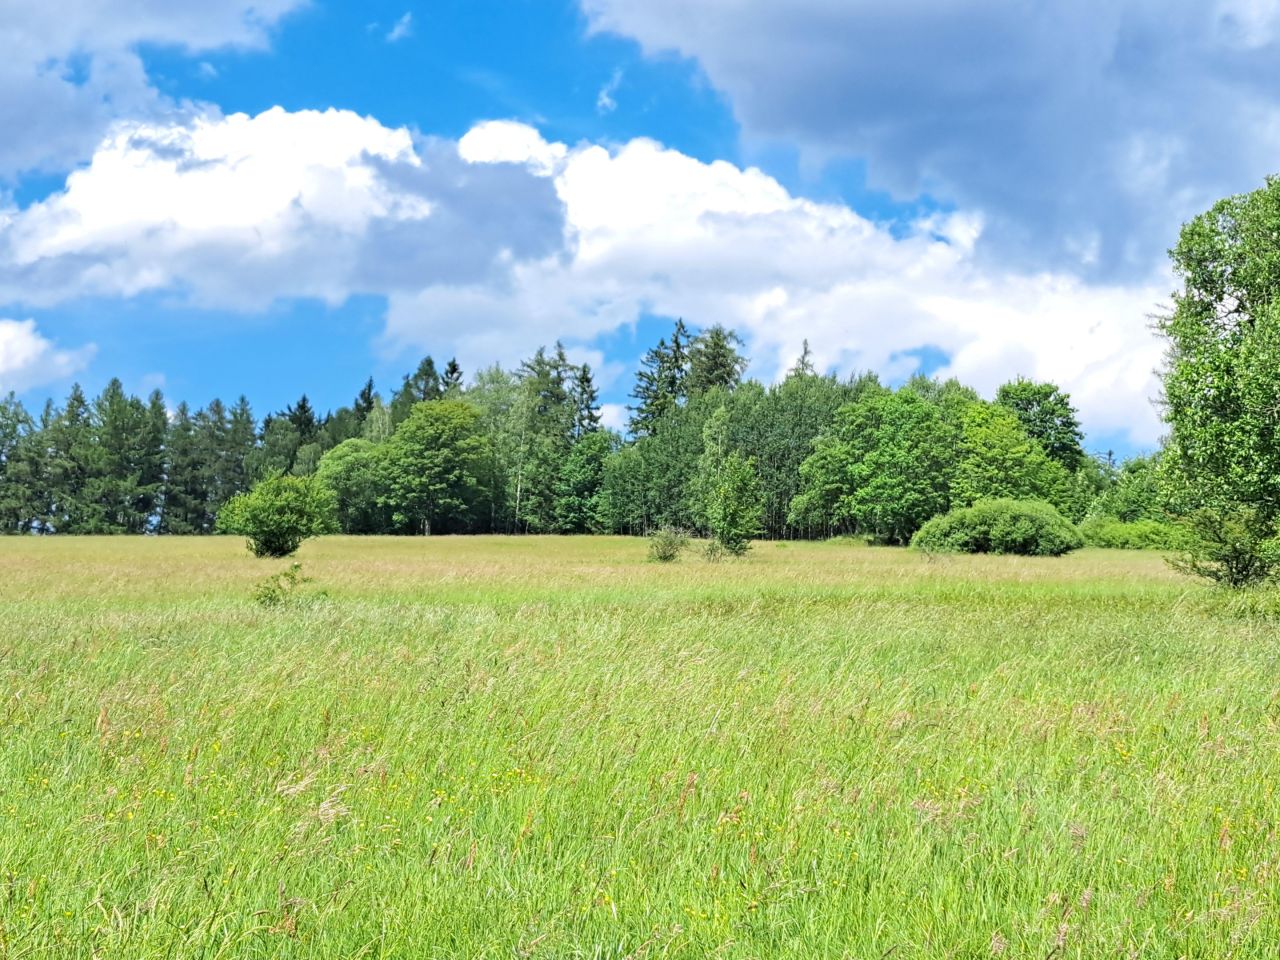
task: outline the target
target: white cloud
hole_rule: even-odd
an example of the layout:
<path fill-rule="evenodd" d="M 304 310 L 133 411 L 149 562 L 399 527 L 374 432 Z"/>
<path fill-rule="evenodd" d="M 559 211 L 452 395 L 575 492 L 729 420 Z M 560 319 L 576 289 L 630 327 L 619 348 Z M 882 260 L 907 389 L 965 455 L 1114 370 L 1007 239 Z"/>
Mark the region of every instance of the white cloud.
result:
<path fill-rule="evenodd" d="M 1043 4 L 1018 0 L 787 0 L 579 0 L 594 28 L 633 37 L 651 54 L 676 52 L 698 61 L 713 84 L 726 93 L 748 142 L 799 145 L 810 164 L 841 156 L 865 161 L 871 185 L 910 199 L 924 192 L 988 216 L 983 245 L 996 261 L 1028 268 L 1073 269 L 1093 278 L 1150 277 L 1162 264 L 1180 223 L 1223 195 L 1259 187 L 1280 154 L 1280 4 L 1275 0 L 1085 0 Z"/>
<path fill-rule="evenodd" d="M 9 391 L 19 392 L 68 378 L 86 366 L 96 349 L 92 344 L 73 350 L 63 350 L 40 334 L 34 320 L 19 320 L 0 318 L 0 395 Z"/>
<path fill-rule="evenodd" d="M 600 422 L 603 427 L 621 432 L 625 432 L 628 424 L 630 415 L 626 405 L 617 403 L 603 403 L 600 408 Z"/>
<path fill-rule="evenodd" d="M 602 87 L 598 93 L 596 104 L 597 111 L 602 114 L 613 112 L 617 107 L 615 96 L 621 83 L 623 75 L 620 68 L 614 70 L 610 78 Z"/>
<path fill-rule="evenodd" d="M 289 12 L 304 5 L 306 0 L 62 0 L 56 3 L 6 2 L 0 24 L 0 127 L 7 133 L 0 143 L 0 178 L 35 169 L 66 169 L 89 155 L 113 119 L 168 116 L 179 108 L 152 88 L 136 50 L 142 44 L 177 47 L 188 52 L 265 46 L 272 27 Z"/>
<path fill-rule="evenodd" d="M 276 108 L 258 115 L 198 116 L 183 124 L 120 123 L 101 144 L 87 167 L 68 176 L 65 189 L 21 211 L 0 211 L 0 302 L 52 303 L 77 295 L 129 296 L 152 290 L 178 291 L 195 303 L 258 308 L 279 297 L 318 297 L 335 304 L 358 292 L 382 292 L 444 280 L 462 282 L 494 279 L 514 257 L 548 252 L 562 241 L 561 213 L 551 185 L 523 168 L 476 167 L 460 158 L 454 143 L 416 140 L 407 132 L 343 110 L 289 112 Z"/>
<path fill-rule="evenodd" d="M 401 40 L 409 38 L 413 35 L 413 18 L 411 12 L 405 12 L 396 22 L 387 34 L 385 38 L 388 43 L 395 43 Z"/>

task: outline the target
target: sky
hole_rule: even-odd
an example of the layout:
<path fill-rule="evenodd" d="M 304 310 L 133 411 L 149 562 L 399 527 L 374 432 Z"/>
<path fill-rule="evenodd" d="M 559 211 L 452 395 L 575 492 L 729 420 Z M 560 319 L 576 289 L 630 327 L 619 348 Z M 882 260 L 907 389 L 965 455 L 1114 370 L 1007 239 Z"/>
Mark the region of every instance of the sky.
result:
<path fill-rule="evenodd" d="M 388 394 L 426 352 L 471 371 L 494 362 L 509 366 L 554 340 L 597 371 L 609 424 L 621 425 L 638 357 L 681 316 L 694 328 L 721 322 L 743 335 L 753 375 L 767 382 L 782 376 L 809 340 L 817 366 L 843 376 L 869 369 L 896 383 L 917 372 L 958 377 L 988 395 L 1014 376 L 1053 380 L 1072 393 L 1093 450 L 1132 453 L 1158 445 L 1160 341 L 1152 326 L 1177 285 L 1166 258 L 1181 223 L 1223 196 L 1256 188 L 1280 166 L 1280 0 L 787 0 L 63 0 L 56 4 L 0 4 L 0 375 L 0 385 L 35 407 L 79 381 L 92 393 L 116 375 L 135 393 L 161 388 L 171 404 L 247 395 L 260 415 L 308 395 L 321 410 L 348 403 L 369 375 Z"/>

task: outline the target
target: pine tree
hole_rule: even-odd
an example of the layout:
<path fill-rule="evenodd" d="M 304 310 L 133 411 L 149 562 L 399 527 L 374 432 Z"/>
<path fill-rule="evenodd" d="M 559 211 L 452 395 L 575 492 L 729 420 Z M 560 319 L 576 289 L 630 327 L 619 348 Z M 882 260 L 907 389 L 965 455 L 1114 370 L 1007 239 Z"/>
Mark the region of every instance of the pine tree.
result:
<path fill-rule="evenodd" d="M 749 362 L 736 349 L 742 345 L 742 339 L 734 332 L 717 323 L 700 334 L 693 340 L 689 353 L 689 369 L 687 381 L 687 392 L 689 396 L 697 396 L 717 387 L 730 390 L 737 386 Z"/>
<path fill-rule="evenodd" d="M 266 417 L 262 422 L 259 443 L 253 452 L 250 470 L 250 475 L 255 483 L 275 474 L 289 473 L 293 468 L 301 445 L 301 438 L 293 423 L 286 417 L 275 415 Z"/>
<path fill-rule="evenodd" d="M 166 444 L 167 475 L 163 507 L 160 520 L 160 532 L 172 534 L 194 534 L 206 532 L 208 492 L 204 484 L 205 472 L 200 461 L 195 422 L 186 403 L 180 402 L 169 425 Z"/>
<path fill-rule="evenodd" d="M 420 363 L 414 374 L 405 376 L 401 387 L 393 396 L 390 407 L 393 424 L 397 425 L 405 420 L 416 403 L 441 399 L 442 395 L 441 382 L 433 359 L 429 354 Z"/>
<path fill-rule="evenodd" d="M 29 529 L 30 515 L 30 481 L 22 467 L 22 449 L 26 440 L 34 432 L 35 423 L 11 391 L 6 397 L 0 398 L 0 534 L 20 533 Z"/>
<path fill-rule="evenodd" d="M 662 338 L 656 346 L 648 351 L 643 359 L 632 396 L 638 403 L 631 408 L 632 414 L 629 426 L 631 433 L 638 437 L 652 434 L 661 420 L 679 406 L 688 395 L 686 381 L 689 373 L 688 332 L 682 320 L 677 320 L 670 345 Z"/>
<path fill-rule="evenodd" d="M 809 341 L 807 338 L 803 340 L 802 352 L 795 364 L 789 372 L 788 376 L 795 376 L 816 375 L 816 369 L 812 361 L 812 354 Z"/>
<path fill-rule="evenodd" d="M 369 377 L 354 401 L 352 408 L 357 417 L 362 424 L 366 420 L 373 408 L 377 396 L 373 378 Z"/>
<path fill-rule="evenodd" d="M 126 395 L 119 380 L 113 378 L 94 402 L 91 415 L 96 449 L 96 469 L 86 480 L 86 500 L 93 504 L 100 532 L 142 533 L 148 530 L 161 487 L 162 475 L 159 461 L 162 439 L 155 436 L 147 407 L 137 398 Z"/>
<path fill-rule="evenodd" d="M 572 370 L 572 402 L 574 409 L 574 424 L 573 435 L 575 439 L 580 439 L 588 434 L 599 430 L 601 421 L 597 391 L 590 366 L 585 363 Z"/>
<path fill-rule="evenodd" d="M 456 358 L 451 358 L 447 364 L 441 381 L 443 395 L 456 398 L 462 391 L 464 387 L 462 370 Z"/>
<path fill-rule="evenodd" d="M 257 426 L 249 401 L 242 394 L 230 411 L 226 443 L 228 457 L 224 479 L 224 492 L 230 496 L 249 491 L 253 481 L 252 464 L 257 442 Z"/>
<path fill-rule="evenodd" d="M 291 423 L 298 435 L 300 444 L 306 444 L 315 442 L 320 426 L 320 422 L 305 392 L 296 404 L 287 407 L 284 413 L 285 418 Z"/>
<path fill-rule="evenodd" d="M 47 433 L 49 448 L 48 471 L 49 512 L 46 521 L 53 531 L 63 533 L 83 533 L 100 532 L 104 526 L 98 505 L 90 501 L 89 480 L 100 473 L 98 456 L 88 402 L 79 384 L 74 384 L 64 408 L 53 418 Z"/>

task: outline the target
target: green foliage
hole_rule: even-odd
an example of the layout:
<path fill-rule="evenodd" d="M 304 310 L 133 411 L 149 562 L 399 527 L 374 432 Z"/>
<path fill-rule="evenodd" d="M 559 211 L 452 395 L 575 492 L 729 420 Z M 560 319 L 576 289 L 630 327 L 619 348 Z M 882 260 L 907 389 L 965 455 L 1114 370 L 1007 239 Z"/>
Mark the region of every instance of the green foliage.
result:
<path fill-rule="evenodd" d="M 404 376 L 401 386 L 393 395 L 389 408 L 392 425 L 397 426 L 405 420 L 417 404 L 441 399 L 445 391 L 433 358 L 428 355 L 422 359 L 414 372 Z"/>
<path fill-rule="evenodd" d="M 557 343 L 553 354 L 539 347 L 533 357 L 523 363 L 517 373 L 518 385 L 513 411 L 515 436 L 513 471 L 513 509 L 518 528 L 535 533 L 553 532 L 556 528 L 557 483 L 572 448 L 579 423 L 574 387 L 574 368 L 569 364 L 562 346 Z"/>
<path fill-rule="evenodd" d="M 907 388 L 892 393 L 881 388 L 866 391 L 859 399 L 839 409 L 831 428 L 816 440 L 813 453 L 801 466 L 802 491 L 792 503 L 791 521 L 865 534 L 880 542 L 905 544 L 926 520 L 947 509 L 954 470 L 954 449 L 958 439 L 956 429 L 944 415 L 944 408 Z"/>
<path fill-rule="evenodd" d="M 722 405 L 708 419 L 703 430 L 704 446 L 696 482 L 700 518 L 720 550 L 734 556 L 742 556 L 748 551 L 751 539 L 760 533 L 763 508 L 758 478 L 753 463 L 735 450 L 730 449 L 728 436 L 729 420 L 727 409 Z"/>
<path fill-rule="evenodd" d="M 1171 428 L 1168 444 L 1168 465 L 1197 504 L 1223 511 L 1238 503 L 1268 519 L 1280 516 L 1280 418 L 1276 414 L 1275 399 L 1280 390 L 1280 249 L 1280 179 L 1270 178 L 1261 190 L 1225 199 L 1184 226 L 1172 256 L 1175 269 L 1184 282 L 1172 313 L 1160 322 L 1170 345 L 1164 382 L 1166 416 Z"/>
<path fill-rule="evenodd" d="M 1046 501 L 1060 507 L 1070 499 L 1072 485 L 1070 476 L 1061 464 L 1049 457 L 1040 443 L 1028 435 L 1016 416 L 1003 405 L 980 403 L 970 403 L 963 414 L 959 458 L 951 487 L 951 501 L 957 505 L 969 505 L 982 500 L 1006 499 Z"/>
<path fill-rule="evenodd" d="M 689 396 L 696 396 L 714 389 L 731 390 L 737 386 L 749 361 L 737 351 L 743 344 L 741 338 L 734 332 L 716 323 L 696 336 L 691 343 L 688 356 L 688 374 L 685 386 Z"/>
<path fill-rule="evenodd" d="M 304 597 L 302 589 L 305 584 L 312 582 L 312 578 L 303 575 L 301 562 L 292 562 L 287 570 L 267 576 L 256 585 L 251 593 L 252 599 L 259 605 L 270 608 L 274 608 L 296 604 Z M 323 594 L 310 594 L 307 599 L 319 598 Z"/>
<path fill-rule="evenodd" d="M 264 480 L 248 492 L 235 496 L 224 505 L 217 518 L 217 530 L 223 533 L 243 535 L 247 538 L 249 550 L 257 557 L 282 557 L 292 555 L 305 539 L 338 531 L 336 500 L 332 491 L 316 478 L 281 475 Z"/>
<path fill-rule="evenodd" d="M 386 444 L 385 469 L 382 503 L 393 510 L 396 521 L 424 534 L 435 531 L 464 529 L 473 519 L 484 493 L 481 480 L 489 455 L 489 444 L 480 430 L 481 411 L 467 401 L 449 399 L 417 403 Z"/>
<path fill-rule="evenodd" d="M 1196 510 L 1186 520 L 1188 542 L 1182 555 L 1170 559 L 1171 566 L 1184 573 L 1205 578 L 1223 586 L 1235 589 L 1251 587 L 1273 579 L 1280 568 L 1280 540 L 1275 522 L 1265 512 L 1242 506 L 1207 507 Z"/>
<path fill-rule="evenodd" d="M 1021 378 L 1000 386 L 995 403 L 1010 410 L 1017 418 L 1028 435 L 1042 447 L 1047 455 L 1069 472 L 1077 470 L 1086 457 L 1082 444 L 1083 436 L 1075 409 L 1068 394 L 1052 383 L 1041 383 Z"/>
<path fill-rule="evenodd" d="M 1079 531 L 1050 504 L 1039 501 L 1001 499 L 982 501 L 972 506 L 955 509 L 924 524 L 912 539 L 912 546 L 928 552 L 1015 554 L 1031 556 L 1060 556 L 1083 545 Z"/>
<path fill-rule="evenodd" d="M 652 562 L 669 563 L 677 561 L 689 546 L 690 538 L 688 532 L 680 528 L 669 526 L 663 526 L 653 531 L 649 536 L 648 556 Z"/>
<path fill-rule="evenodd" d="M 350 534 L 380 534 L 394 531 L 392 511 L 381 499 L 387 473 L 385 449 L 363 438 L 352 438 L 341 443 L 322 456 L 314 474 L 317 480 L 325 484 L 336 496 L 338 521 L 342 532 Z"/>
<path fill-rule="evenodd" d="M 556 486 L 555 511 L 556 530 L 563 533 L 597 533 L 602 528 L 602 491 L 604 483 L 606 462 L 615 445 L 615 438 L 607 432 L 596 430 L 586 434 L 574 444 L 561 469 Z"/>
<path fill-rule="evenodd" d="M 1087 518 L 1078 527 L 1086 546 L 1119 549 L 1142 550 L 1175 550 L 1184 547 L 1187 542 L 1187 534 L 1183 526 L 1146 518 L 1130 521 L 1126 521 L 1110 516 L 1095 515 Z"/>
<path fill-rule="evenodd" d="M 633 436 L 640 437 L 652 434 L 660 423 L 674 411 L 688 395 L 687 380 L 689 373 L 689 334 L 682 320 L 677 320 L 670 344 L 664 339 L 646 353 L 641 362 L 632 396 L 637 402 L 632 411 L 629 428 Z"/>

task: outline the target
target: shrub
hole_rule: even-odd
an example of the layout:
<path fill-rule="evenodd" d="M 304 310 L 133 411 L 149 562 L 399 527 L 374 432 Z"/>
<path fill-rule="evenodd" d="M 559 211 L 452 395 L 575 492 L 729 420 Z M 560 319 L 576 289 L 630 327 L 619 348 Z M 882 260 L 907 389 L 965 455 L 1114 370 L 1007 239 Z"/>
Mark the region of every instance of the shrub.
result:
<path fill-rule="evenodd" d="M 1188 537 L 1186 531 L 1177 525 L 1150 519 L 1143 519 L 1127 522 L 1108 516 L 1092 516 L 1079 525 L 1079 531 L 1086 545 L 1094 547 L 1139 550 L 1174 550 L 1183 548 L 1187 545 Z"/>
<path fill-rule="evenodd" d="M 1182 556 L 1170 558 L 1170 565 L 1181 572 L 1206 578 L 1224 586 L 1236 589 L 1254 586 L 1275 578 L 1280 565 L 1280 540 L 1275 523 L 1254 509 L 1240 506 L 1201 509 L 1189 515 L 1186 525 L 1189 541 Z"/>
<path fill-rule="evenodd" d="M 649 535 L 649 560 L 656 562 L 668 563 L 678 560 L 689 544 L 689 537 L 687 531 L 671 526 L 663 526 Z"/>
<path fill-rule="evenodd" d="M 279 607 L 299 597 L 300 587 L 311 579 L 302 575 L 302 563 L 293 562 L 287 570 L 266 577 L 256 585 L 251 595 L 255 602 L 264 607 Z"/>
<path fill-rule="evenodd" d="M 282 475 L 264 480 L 248 492 L 234 497 L 224 505 L 218 515 L 216 527 L 219 532 L 244 535 L 247 539 L 250 551 L 257 557 L 282 557 L 292 555 L 306 538 L 337 532 L 337 509 L 334 494 L 324 483 L 313 477 L 301 477 Z"/>
<path fill-rule="evenodd" d="M 926 551 L 976 553 L 1015 554 L 1035 556 L 1058 556 L 1083 546 L 1080 534 L 1052 505 L 1039 501 L 999 500 L 981 501 L 971 507 L 957 509 L 928 521 L 913 537 L 912 546 Z"/>

